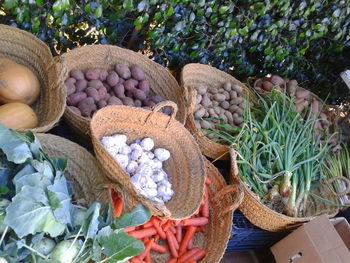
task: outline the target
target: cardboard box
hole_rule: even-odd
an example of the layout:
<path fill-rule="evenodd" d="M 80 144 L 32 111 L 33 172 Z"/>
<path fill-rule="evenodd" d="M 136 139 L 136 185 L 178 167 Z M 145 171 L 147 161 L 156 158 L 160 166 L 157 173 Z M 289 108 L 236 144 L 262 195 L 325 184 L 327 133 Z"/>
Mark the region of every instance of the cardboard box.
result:
<path fill-rule="evenodd" d="M 300 227 L 270 248 L 277 263 L 350 263 L 350 226 L 345 218 L 335 218 L 334 220 L 330 220 L 324 215 L 316 218 Z"/>

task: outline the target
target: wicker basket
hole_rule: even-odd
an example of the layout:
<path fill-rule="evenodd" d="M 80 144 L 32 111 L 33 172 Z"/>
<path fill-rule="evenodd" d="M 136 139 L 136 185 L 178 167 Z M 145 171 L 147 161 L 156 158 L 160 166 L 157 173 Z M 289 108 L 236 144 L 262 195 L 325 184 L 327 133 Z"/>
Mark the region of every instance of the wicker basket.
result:
<path fill-rule="evenodd" d="M 99 162 L 84 148 L 75 143 L 61 137 L 49 134 L 36 134 L 42 146 L 44 151 L 53 157 L 65 158 L 68 159 L 68 166 L 65 172 L 65 177 L 72 182 L 75 200 L 81 200 L 90 203 L 97 201 L 104 203 L 108 201 L 109 197 L 108 193 L 99 187 L 98 186 L 106 184 L 109 182 L 106 178 L 104 171 L 100 166 Z"/>
<path fill-rule="evenodd" d="M 323 203 L 317 202 L 317 199 L 314 203 L 315 207 L 311 208 L 314 212 L 313 216 L 305 217 L 290 217 L 277 212 L 269 208 L 265 205 L 259 201 L 257 195 L 252 192 L 245 183 L 241 182 L 238 175 L 238 170 L 236 158 L 238 154 L 232 149 L 230 149 L 231 163 L 231 181 L 234 183 L 240 183 L 242 186 L 244 194 L 244 199 L 239 208 L 239 209 L 250 222 L 255 225 L 263 229 L 267 230 L 271 232 L 275 232 L 284 231 L 298 226 L 302 223 L 310 221 L 314 216 L 322 214 L 326 214 L 330 217 L 334 217 L 338 213 L 339 209 L 336 207 L 331 207 L 327 206 Z M 331 196 L 327 195 L 327 198 L 334 202 L 337 202 L 338 198 L 335 194 Z M 318 195 L 322 193 L 317 192 Z"/>
<path fill-rule="evenodd" d="M 196 92 L 194 88 L 200 86 L 200 85 L 210 87 L 222 88 L 222 84 L 227 81 L 241 86 L 248 90 L 245 85 L 240 82 L 232 76 L 213 67 L 207 65 L 199 64 L 194 63 L 186 65 L 181 72 L 180 81 L 181 86 L 187 91 L 187 102 L 189 106 L 188 111 L 188 115 L 186 121 L 186 126 L 190 131 L 193 135 L 198 143 L 203 154 L 213 159 L 219 158 L 229 160 L 229 147 L 226 145 L 218 143 L 206 137 L 195 125 L 194 115 L 193 115 L 196 104 Z"/>
<path fill-rule="evenodd" d="M 145 109 L 123 106 L 108 106 L 98 111 L 93 117 L 91 121 L 91 131 L 94 150 L 97 158 L 108 172 L 109 178 L 114 182 L 122 184 L 127 190 L 129 195 L 137 197 L 136 202 L 140 201 L 151 209 L 152 214 L 164 218 L 179 219 L 186 218 L 194 214 L 200 204 L 204 188 L 204 180 L 206 175 L 203 158 L 197 145 L 191 134 L 187 131 L 183 125 L 174 119 L 177 107 L 175 103 L 168 101 L 160 103 L 154 107 L 153 111 L 143 110 Z M 160 147 L 168 149 L 171 154 L 171 158 L 165 163 L 165 170 L 169 176 L 175 193 L 171 200 L 164 206 L 148 200 L 137 194 L 136 189 L 130 180 L 129 176 L 118 164 L 109 153 L 105 150 L 99 140 L 104 136 L 109 136 L 115 134 L 125 134 L 128 138 L 128 143 L 147 137 L 151 137 L 155 143 L 155 147 Z M 166 106 L 173 108 L 172 116 L 168 116 L 157 111 Z"/>
<path fill-rule="evenodd" d="M 61 88 L 63 87 L 62 69 L 58 60 L 54 60 L 49 49 L 44 42 L 41 41 L 31 34 L 16 28 L 4 25 L 0 25 L 0 57 L 5 57 L 27 67 L 33 71 L 39 79 L 41 87 L 40 96 L 37 102 L 32 106 L 38 118 L 39 123 L 37 128 L 32 129 L 33 132 L 45 132 L 49 130 L 58 122 L 64 111 L 65 105 L 65 89 Z M 24 132 L 27 130 L 19 130 Z"/>
<path fill-rule="evenodd" d="M 72 50 L 62 55 L 67 71 L 65 77 L 66 79 L 70 71 L 76 69 L 85 70 L 91 68 L 99 68 L 109 70 L 113 68 L 115 64 L 122 63 L 130 66 L 135 64 L 142 68 L 150 85 L 151 93 L 153 93 L 161 96 L 165 99 L 170 100 L 176 103 L 179 109 L 176 119 L 184 124 L 187 112 L 182 90 L 175 79 L 170 72 L 158 64 L 149 59 L 143 55 L 130 50 L 108 45 L 90 45 Z M 68 107 L 66 107 L 64 117 L 74 133 L 80 136 L 83 141 L 90 141 L 90 130 L 89 125 L 90 119 L 77 115 Z"/>

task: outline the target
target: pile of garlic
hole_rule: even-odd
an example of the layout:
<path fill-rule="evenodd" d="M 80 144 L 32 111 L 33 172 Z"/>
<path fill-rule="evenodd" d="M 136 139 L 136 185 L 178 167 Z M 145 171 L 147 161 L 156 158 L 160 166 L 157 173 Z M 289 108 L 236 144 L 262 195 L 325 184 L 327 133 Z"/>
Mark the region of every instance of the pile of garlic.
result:
<path fill-rule="evenodd" d="M 163 204 L 170 200 L 174 193 L 172 189 L 172 186 L 168 179 L 168 176 L 162 168 L 163 166 L 163 162 L 170 158 L 170 153 L 168 150 L 161 148 L 157 148 L 152 151 L 154 147 L 154 141 L 150 138 L 145 138 L 142 140 L 136 140 L 136 142 L 130 145 L 127 144 L 127 136 L 122 134 L 118 134 L 111 136 L 106 136 L 102 138 L 101 143 L 108 152 L 130 176 L 132 182 L 139 193 L 150 200 Z"/>

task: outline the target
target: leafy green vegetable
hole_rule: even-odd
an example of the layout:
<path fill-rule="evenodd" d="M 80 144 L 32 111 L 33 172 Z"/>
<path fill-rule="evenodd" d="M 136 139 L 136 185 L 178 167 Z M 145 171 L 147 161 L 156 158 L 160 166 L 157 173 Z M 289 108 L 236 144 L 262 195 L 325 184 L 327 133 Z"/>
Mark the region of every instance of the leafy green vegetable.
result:
<path fill-rule="evenodd" d="M 149 221 L 151 216 L 150 210 L 142 205 L 141 204 L 137 206 L 129 213 L 125 214 L 120 217 L 115 219 L 113 223 L 113 228 L 116 229 L 124 228 L 128 226 L 138 226 L 143 224 Z"/>

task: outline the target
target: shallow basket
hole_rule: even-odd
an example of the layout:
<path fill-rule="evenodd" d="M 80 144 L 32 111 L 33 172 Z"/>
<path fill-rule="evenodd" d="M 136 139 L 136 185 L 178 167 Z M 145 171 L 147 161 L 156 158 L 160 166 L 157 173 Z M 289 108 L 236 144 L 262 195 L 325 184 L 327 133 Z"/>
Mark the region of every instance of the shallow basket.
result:
<path fill-rule="evenodd" d="M 64 61 L 64 65 L 67 70 L 64 78 L 66 79 L 70 71 L 75 69 L 84 70 L 95 68 L 110 70 L 119 62 L 128 66 L 135 65 L 139 66 L 145 73 L 146 79 L 149 83 L 151 92 L 152 93 L 162 96 L 165 100 L 170 100 L 176 103 L 179 109 L 177 114 L 176 119 L 184 124 L 187 112 L 182 90 L 175 79 L 168 70 L 141 54 L 130 50 L 108 45 L 90 45 L 74 49 L 62 55 Z M 66 107 L 64 117 L 74 133 L 78 135 L 82 141 L 90 141 L 90 129 L 89 127 L 90 119 L 76 114 L 68 107 Z"/>
<path fill-rule="evenodd" d="M 246 184 L 240 181 L 238 173 L 238 168 L 236 159 L 238 154 L 232 149 L 230 149 L 231 163 L 231 181 L 234 183 L 240 183 L 242 186 L 244 194 L 244 198 L 242 203 L 240 204 L 239 209 L 250 222 L 255 225 L 263 229 L 273 232 L 277 232 L 292 229 L 296 227 L 305 222 L 312 220 L 316 215 L 325 214 L 329 217 L 333 217 L 338 213 L 339 209 L 336 207 L 331 207 L 327 206 L 323 203 L 317 202 L 313 203 L 319 207 L 311 207 L 315 210 L 315 214 L 313 216 L 305 217 L 290 217 L 272 210 L 261 202 L 259 200 L 256 194 L 251 191 Z M 337 202 L 337 196 L 332 197 L 332 202 Z"/>
<path fill-rule="evenodd" d="M 203 154 L 213 159 L 219 158 L 229 160 L 229 147 L 226 145 L 218 143 L 208 138 L 195 126 L 194 111 L 196 104 L 196 92 L 194 88 L 200 86 L 213 87 L 221 89 L 223 84 L 228 81 L 234 84 L 236 84 L 242 87 L 247 91 L 248 89 L 239 81 L 232 76 L 222 71 L 210 66 L 201 64 L 194 63 L 192 64 L 187 64 L 182 70 L 180 78 L 180 85 L 187 91 L 187 95 L 188 113 L 186 120 L 186 126 L 196 139 Z"/>
<path fill-rule="evenodd" d="M 36 113 L 39 122 L 38 127 L 31 129 L 34 132 L 45 132 L 49 130 L 58 122 L 64 111 L 66 94 L 65 89 L 62 88 L 63 86 L 62 70 L 61 65 L 56 59 L 54 60 L 48 47 L 45 43 L 38 39 L 33 35 L 22 30 L 12 27 L 0 24 L 0 57 L 4 57 L 30 68 L 38 78 L 41 86 L 39 100 L 32 105 L 32 107 Z M 28 130 L 20 130 L 22 133 Z"/>
<path fill-rule="evenodd" d="M 125 106 L 108 106 L 98 111 L 93 117 L 91 121 L 91 131 L 93 147 L 97 158 L 108 173 L 110 179 L 114 182 L 119 183 L 125 187 L 129 195 L 136 197 L 135 201 L 140 201 L 151 209 L 152 214 L 163 218 L 179 219 L 186 218 L 194 214 L 200 205 L 204 189 L 204 182 L 206 175 L 203 158 L 197 144 L 194 139 L 181 123 L 174 119 L 177 107 L 175 103 L 168 101 L 160 103 L 154 107 L 153 111 L 144 110 L 144 109 Z M 170 177 L 170 181 L 175 192 L 171 200 L 164 205 L 159 204 L 148 200 L 139 195 L 130 180 L 129 176 L 103 147 L 100 141 L 104 136 L 109 136 L 116 134 L 125 134 L 128 138 L 128 144 L 132 143 L 137 139 L 142 139 L 146 137 L 152 138 L 155 143 L 155 147 L 161 147 L 170 151 L 171 155 L 170 159 L 166 161 L 164 169 Z M 173 109 L 172 115 L 168 116 L 157 111 L 167 106 Z"/>
<path fill-rule="evenodd" d="M 65 176 L 72 184 L 74 192 L 74 199 L 89 204 L 96 201 L 104 203 L 108 201 L 109 197 L 108 193 L 98 186 L 103 185 L 109 182 L 106 178 L 106 175 L 104 171 L 100 166 L 99 162 L 95 158 L 95 157 L 84 148 L 77 144 L 61 137 L 49 134 L 36 134 L 45 152 L 53 157 L 65 158 L 68 159 L 68 166 L 65 172 Z"/>

